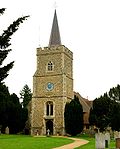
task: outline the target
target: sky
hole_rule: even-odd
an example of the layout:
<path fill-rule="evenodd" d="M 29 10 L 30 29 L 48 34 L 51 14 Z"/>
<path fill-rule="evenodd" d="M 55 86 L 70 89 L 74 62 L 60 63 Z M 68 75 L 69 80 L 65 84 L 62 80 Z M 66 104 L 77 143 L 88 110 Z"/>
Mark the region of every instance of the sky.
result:
<path fill-rule="evenodd" d="M 73 53 L 73 69 L 74 87 L 74 91 L 78 92 L 85 98 L 92 100 L 109 91 L 110 88 L 114 87 L 118 84 L 120 84 L 120 0 L 55 0 L 10 0 L 1 0 L 1 8 L 6 8 L 4 15 L 0 16 L 0 34 L 15 20 L 19 17 L 27 15 L 30 15 L 30 18 L 22 24 L 20 26 L 18 30 L 12 37 L 11 42 L 11 46 L 12 50 L 9 54 L 4 63 L 6 64 L 12 61 L 15 61 L 14 67 L 10 71 L 9 76 L 5 80 L 6 85 L 9 87 L 10 93 L 16 93 L 19 97 L 19 93 L 25 85 L 26 83 L 32 90 L 33 86 L 33 76 L 36 70 L 36 48 L 40 47 L 44 47 L 48 46 L 49 40 L 52 24 L 55 7 L 54 5 L 56 1 L 57 9 L 57 14 L 62 44 L 69 48 Z"/>

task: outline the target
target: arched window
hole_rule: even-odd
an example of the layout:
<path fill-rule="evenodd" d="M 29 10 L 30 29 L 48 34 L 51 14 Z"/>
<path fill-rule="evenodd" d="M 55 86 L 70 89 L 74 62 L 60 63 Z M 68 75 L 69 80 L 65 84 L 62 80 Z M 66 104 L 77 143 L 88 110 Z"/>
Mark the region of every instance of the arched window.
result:
<path fill-rule="evenodd" d="M 53 102 L 49 101 L 46 103 L 46 115 L 48 116 L 52 116 L 53 114 Z"/>
<path fill-rule="evenodd" d="M 48 67 L 48 71 L 52 71 L 53 69 L 53 63 L 50 61 L 49 60 Z"/>

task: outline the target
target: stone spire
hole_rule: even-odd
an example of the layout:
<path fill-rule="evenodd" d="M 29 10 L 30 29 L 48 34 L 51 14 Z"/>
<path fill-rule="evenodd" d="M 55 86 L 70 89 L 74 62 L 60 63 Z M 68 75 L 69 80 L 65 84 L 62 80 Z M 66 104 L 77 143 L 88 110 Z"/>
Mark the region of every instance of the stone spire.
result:
<path fill-rule="evenodd" d="M 61 41 L 59 29 L 57 17 L 56 8 L 55 10 L 54 17 L 52 26 L 50 38 L 49 43 L 49 47 L 54 46 L 61 45 Z"/>

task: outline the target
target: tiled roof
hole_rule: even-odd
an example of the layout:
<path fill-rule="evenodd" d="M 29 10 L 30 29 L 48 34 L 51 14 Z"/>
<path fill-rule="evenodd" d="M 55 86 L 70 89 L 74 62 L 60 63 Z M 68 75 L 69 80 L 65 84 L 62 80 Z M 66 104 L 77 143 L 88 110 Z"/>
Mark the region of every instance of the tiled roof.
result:
<path fill-rule="evenodd" d="M 83 108 L 83 116 L 84 124 L 89 124 L 89 117 L 90 109 L 92 106 L 93 101 L 89 101 L 89 100 L 82 97 L 79 93 L 75 92 L 74 91 L 74 95 L 76 95 L 78 97 L 81 104 Z"/>
<path fill-rule="evenodd" d="M 83 112 L 89 112 L 89 111 L 92 106 L 92 101 L 89 101 L 89 100 L 82 97 L 79 93 L 75 92 L 74 91 L 74 95 L 76 95 L 78 97 L 81 104 L 83 108 Z"/>

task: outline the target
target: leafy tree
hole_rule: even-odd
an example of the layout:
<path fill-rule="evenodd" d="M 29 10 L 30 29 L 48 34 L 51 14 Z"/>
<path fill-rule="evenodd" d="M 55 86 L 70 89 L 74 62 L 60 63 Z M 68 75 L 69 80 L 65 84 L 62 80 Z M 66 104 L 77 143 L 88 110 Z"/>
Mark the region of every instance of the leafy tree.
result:
<path fill-rule="evenodd" d="M 23 108 L 22 107 L 21 102 L 20 104 L 18 96 L 14 93 L 10 95 L 8 88 L 8 87 L 4 86 L 6 85 L 0 84 L 0 124 L 2 127 L 2 133 L 6 132 L 5 131 L 5 129 L 8 125 L 10 132 L 10 133 L 14 134 L 20 132 L 21 130 L 22 132 L 25 127 L 26 120 L 28 116 L 28 112 L 27 109 Z"/>
<path fill-rule="evenodd" d="M 22 112 L 22 107 L 17 96 L 17 95 L 14 94 L 10 95 L 8 88 L 5 86 L 3 80 L 8 76 L 9 70 L 13 67 L 14 61 L 11 62 L 5 65 L 3 63 L 6 58 L 8 54 L 11 50 L 10 48 L 11 42 L 10 44 L 11 37 L 18 29 L 21 23 L 29 17 L 30 16 L 24 16 L 19 18 L 11 24 L 9 26 L 6 30 L 4 30 L 2 34 L 0 36 L 0 125 L 2 125 L 2 131 L 3 133 L 6 126 L 10 127 L 10 132 L 12 133 L 16 133 L 22 129 L 21 123 L 20 123 L 23 116 L 20 114 L 25 112 Z M 1 8 L 3 9 L 0 9 L 0 15 L 3 15 L 5 10 L 5 8 Z"/>
<path fill-rule="evenodd" d="M 95 126 L 96 125 L 96 121 L 97 117 L 95 114 L 95 112 L 93 108 L 90 109 L 89 122 L 91 126 Z"/>
<path fill-rule="evenodd" d="M 118 86 L 111 88 L 108 94 L 109 94 L 109 96 L 111 99 L 112 100 L 119 102 L 120 102 L 120 85 L 116 85 Z"/>
<path fill-rule="evenodd" d="M 8 54 L 11 50 L 10 48 L 9 50 L 9 46 L 11 45 L 10 41 L 11 37 L 18 29 L 20 24 L 24 22 L 23 21 L 27 19 L 28 16 L 23 16 L 25 17 L 21 17 L 19 18 L 11 24 L 9 26 L 7 29 L 3 31 L 3 32 L 0 36 L 0 83 L 3 83 L 3 81 L 8 75 L 9 70 L 13 67 L 14 61 L 9 63 L 10 64 L 4 65 L 3 66 L 3 61 L 4 61 Z M 1 8 L 3 9 L 0 9 L 0 14 L 3 14 L 5 10 L 5 8 Z"/>
<path fill-rule="evenodd" d="M 5 85 L 1 84 L 0 85 L 0 125 L 2 125 L 2 132 L 3 132 L 5 128 L 8 124 L 8 120 L 7 109 L 7 104 L 9 100 L 10 96 L 10 94 L 7 87 Z"/>
<path fill-rule="evenodd" d="M 0 15 L 4 13 L 5 9 L 6 8 L 2 8 L 1 10 L 0 8 Z"/>
<path fill-rule="evenodd" d="M 29 134 L 29 128 L 26 128 L 26 123 L 28 120 L 28 109 L 26 108 L 22 108 L 21 117 L 21 121 L 22 121 L 21 125 L 22 131 L 23 129 L 25 134 Z"/>
<path fill-rule="evenodd" d="M 7 108 L 8 122 L 8 126 L 10 129 L 10 133 L 14 134 L 19 132 L 23 130 L 22 126 L 21 126 L 22 124 L 20 123 L 23 123 L 21 118 L 22 108 L 21 104 L 20 104 L 18 96 L 14 93 L 11 95 L 10 94 L 10 99 L 8 103 L 7 104 Z"/>
<path fill-rule="evenodd" d="M 27 84 L 26 84 L 20 92 L 20 96 L 22 97 L 19 97 L 23 100 L 22 104 L 24 108 L 27 108 L 28 103 L 31 101 L 32 97 L 31 89 L 29 88 Z"/>
<path fill-rule="evenodd" d="M 14 93 L 10 95 L 10 101 L 14 103 L 15 105 L 19 105 L 20 103 L 18 96 Z"/>
<path fill-rule="evenodd" d="M 9 126 L 11 131 L 10 132 L 15 134 L 16 133 L 17 133 L 24 130 L 27 118 L 28 118 L 28 110 L 25 108 L 23 108 L 19 100 L 19 99 L 15 93 L 13 93 L 10 97 L 10 104 L 9 102 L 10 107 L 8 108 L 10 108 L 8 113 L 9 119 Z"/>
<path fill-rule="evenodd" d="M 110 125 L 112 128 L 112 130 L 119 131 L 120 131 L 120 103 L 118 103 L 114 101 L 113 101 L 111 105 L 110 119 L 111 121 Z"/>
<path fill-rule="evenodd" d="M 91 125 L 95 125 L 101 130 L 99 131 L 104 131 L 106 127 L 108 127 L 110 124 L 110 118 L 109 116 L 110 112 L 111 108 L 110 110 L 111 101 L 106 92 L 104 95 L 99 98 L 96 98 L 93 102 L 93 107 L 90 112 L 90 118 L 89 116 L 90 123 Z"/>
<path fill-rule="evenodd" d="M 2 127 L 2 133 L 6 132 L 5 131 L 5 129 L 8 125 L 10 132 L 11 133 L 18 133 L 18 132 L 23 130 L 24 126 L 23 128 L 23 122 L 25 127 L 25 123 L 26 122 L 22 121 L 23 116 L 22 115 L 22 107 L 19 101 L 19 99 L 15 93 L 14 92 L 11 96 L 10 94 L 7 86 L 6 86 L 2 84 L 0 84 L 0 124 Z"/>
<path fill-rule="evenodd" d="M 82 106 L 79 101 L 79 99 L 75 96 L 73 100 L 69 103 L 66 103 L 65 108 L 64 116 L 65 122 L 65 127 L 66 133 L 70 134 L 70 135 L 74 136 L 80 133 L 83 129 L 83 111 Z"/>
<path fill-rule="evenodd" d="M 101 130 L 99 131 L 103 131 L 109 126 L 111 126 L 112 130 L 118 130 L 119 132 L 120 128 L 120 85 L 116 85 L 118 86 L 116 87 L 111 88 L 109 92 L 104 94 L 104 95 L 98 98 L 96 98 L 93 102 L 93 106 L 90 111 L 90 115 L 89 119 L 90 125 L 95 125 Z"/>
<path fill-rule="evenodd" d="M 30 102 L 32 98 L 32 95 L 31 90 L 28 86 L 27 83 L 20 92 L 20 96 L 22 97 L 19 97 L 23 100 L 22 104 L 23 108 L 23 114 L 22 112 L 23 118 L 22 122 L 23 121 L 24 121 L 25 129 L 24 127 L 25 133 L 25 134 L 29 134 L 30 132 L 29 133 L 30 127 L 30 106 L 31 106 Z"/>
<path fill-rule="evenodd" d="M 111 126 L 113 130 L 120 131 L 120 85 L 119 84 L 115 87 L 111 88 L 109 92 L 108 91 L 109 98 L 110 98 L 112 102 L 111 107 L 111 111 L 110 115 L 111 121 Z"/>

